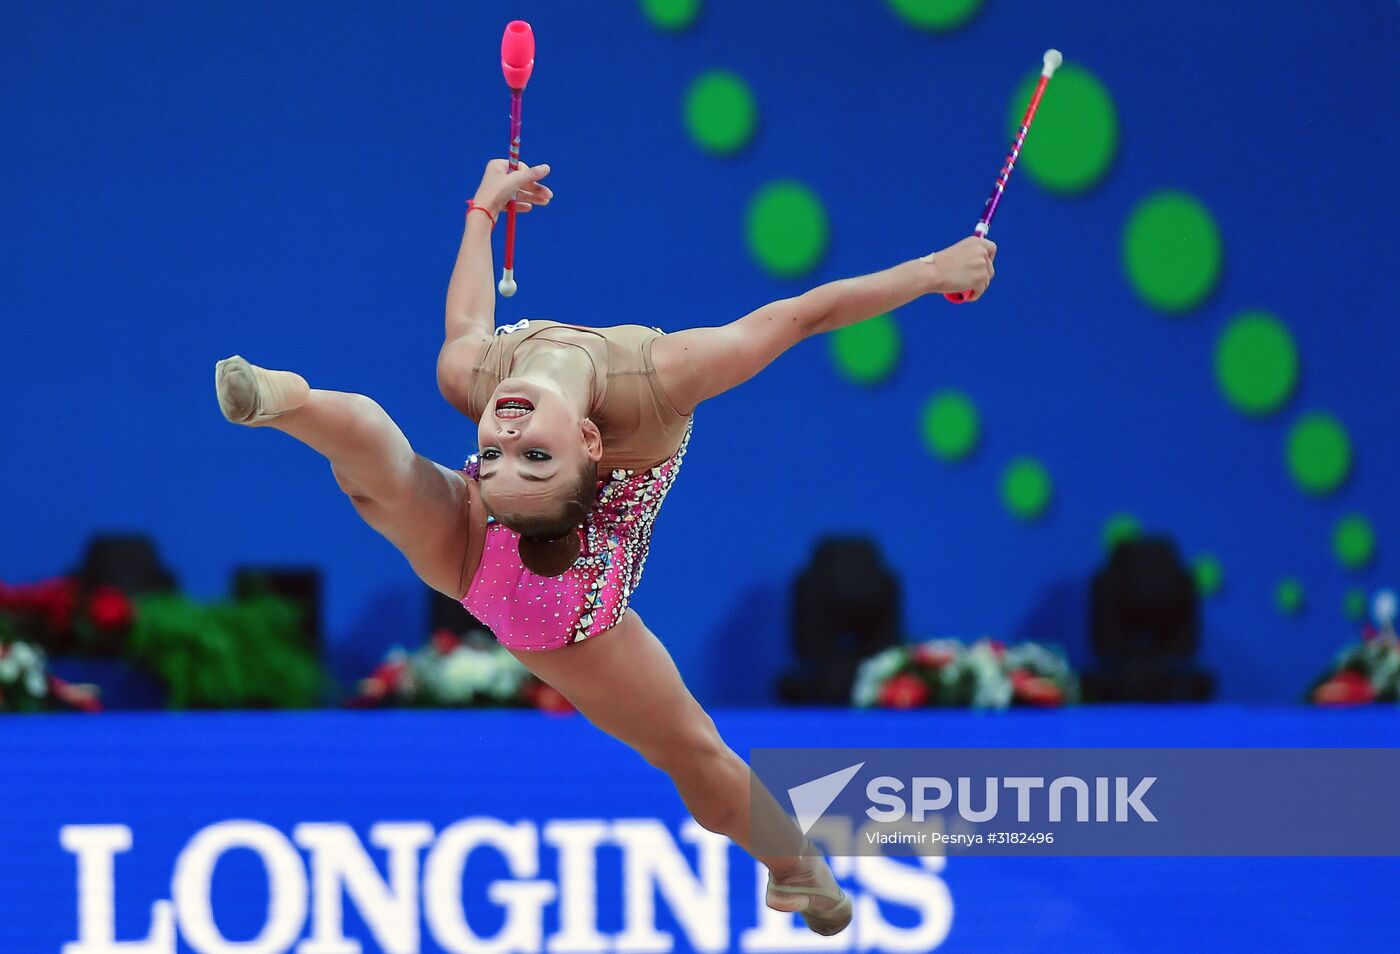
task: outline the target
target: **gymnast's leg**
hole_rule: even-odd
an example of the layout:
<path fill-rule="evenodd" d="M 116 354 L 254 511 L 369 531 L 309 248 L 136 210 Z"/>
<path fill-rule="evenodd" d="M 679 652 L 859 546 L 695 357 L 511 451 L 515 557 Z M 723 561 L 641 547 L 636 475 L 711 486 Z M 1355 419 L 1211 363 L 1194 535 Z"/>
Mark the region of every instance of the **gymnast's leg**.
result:
<path fill-rule="evenodd" d="M 705 829 L 726 835 L 769 868 L 774 883 L 816 889 L 821 893 L 770 895 L 770 907 L 807 913 L 809 926 L 823 934 L 838 932 L 849 920 L 850 901 L 841 894 L 823 858 L 803 853 L 804 837 L 766 789 L 761 789 L 761 803 L 751 806 L 750 774 L 745 762 L 724 743 L 709 716 L 688 691 L 666 649 L 630 609 L 618 624 L 605 633 L 555 651 L 514 653 L 529 669 L 568 698 L 593 724 L 632 747 L 653 765 L 668 774 L 695 820 Z M 786 846 L 779 855 L 757 855 L 750 829 L 750 819 L 764 830 L 764 845 Z"/>
<path fill-rule="evenodd" d="M 281 430 L 328 458 L 338 485 L 351 500 L 360 516 L 404 553 L 420 577 L 431 586 L 459 599 L 468 525 L 463 516 L 468 491 L 463 477 L 416 454 L 396 424 L 378 404 L 364 395 L 310 388 L 300 374 L 259 368 L 238 356 L 217 363 L 216 390 L 222 411 L 231 422 Z"/>

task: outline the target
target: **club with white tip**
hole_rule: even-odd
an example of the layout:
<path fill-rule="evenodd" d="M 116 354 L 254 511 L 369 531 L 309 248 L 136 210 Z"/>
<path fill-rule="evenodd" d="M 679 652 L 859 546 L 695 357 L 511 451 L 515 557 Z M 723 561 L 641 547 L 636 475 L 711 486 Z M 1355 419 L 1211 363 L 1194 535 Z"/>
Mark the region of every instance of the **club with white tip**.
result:
<path fill-rule="evenodd" d="M 989 231 L 992 218 L 998 206 L 1017 160 L 1043 94 L 1050 79 L 1063 62 L 1063 55 L 1057 49 L 1048 49 L 1043 56 L 1043 67 L 1040 79 L 1027 107 L 1018 131 L 999 173 L 993 189 L 985 203 L 983 212 L 974 229 L 974 236 L 985 237 Z M 944 298 L 955 303 L 961 303 L 970 300 L 974 292 L 970 291 L 946 293 Z"/>
<path fill-rule="evenodd" d="M 503 74 L 511 93 L 509 170 L 513 172 L 519 167 L 521 135 L 521 112 L 523 93 L 533 71 L 535 52 L 535 42 L 530 24 L 522 19 L 508 23 L 503 36 L 501 50 L 501 62 Z M 513 199 L 507 203 L 506 235 L 502 276 L 498 284 L 498 292 L 505 297 L 512 297 L 517 289 L 514 272 L 515 237 L 517 213 Z"/>

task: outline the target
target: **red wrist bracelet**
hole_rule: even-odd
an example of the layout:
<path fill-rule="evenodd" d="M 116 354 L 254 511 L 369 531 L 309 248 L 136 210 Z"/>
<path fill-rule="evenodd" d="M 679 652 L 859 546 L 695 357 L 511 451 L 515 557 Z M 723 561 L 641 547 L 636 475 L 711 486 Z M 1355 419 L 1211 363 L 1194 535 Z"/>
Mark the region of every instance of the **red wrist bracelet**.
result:
<path fill-rule="evenodd" d="M 496 223 L 496 218 L 487 208 L 475 205 L 474 200 L 467 200 L 467 216 L 473 211 L 480 211 L 488 216 L 493 230 Z"/>

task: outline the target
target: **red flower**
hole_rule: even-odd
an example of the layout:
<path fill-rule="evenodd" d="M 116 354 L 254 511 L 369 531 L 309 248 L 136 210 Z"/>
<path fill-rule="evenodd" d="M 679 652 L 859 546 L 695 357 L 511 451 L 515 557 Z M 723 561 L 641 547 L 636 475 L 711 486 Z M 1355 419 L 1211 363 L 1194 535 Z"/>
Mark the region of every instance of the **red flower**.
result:
<path fill-rule="evenodd" d="M 128 597 L 117 588 L 109 586 L 101 586 L 96 589 L 89 602 L 88 613 L 93 622 L 101 629 L 111 631 L 124 629 L 131 624 L 133 616 L 133 607 Z"/>
<path fill-rule="evenodd" d="M 944 649 L 938 649 L 921 645 L 915 648 L 911 659 L 919 665 L 937 669 L 951 663 L 955 657 L 951 651 Z"/>
<path fill-rule="evenodd" d="M 441 628 L 433 633 L 430 640 L 434 650 L 440 655 L 445 656 L 450 654 L 462 645 L 460 638 L 448 629 Z"/>
<path fill-rule="evenodd" d="M 1048 707 L 1055 707 L 1063 704 L 1065 700 L 1065 693 L 1058 685 L 1048 678 L 1036 676 L 1024 668 L 1020 668 L 1013 671 L 1010 675 L 1015 700 L 1026 705 Z"/>
<path fill-rule="evenodd" d="M 1005 643 L 1000 640 L 991 639 L 987 641 L 990 649 L 997 660 L 1003 659 L 1005 655 L 1006 647 Z"/>
<path fill-rule="evenodd" d="M 909 709 L 921 706 L 928 702 L 930 695 L 927 684 L 921 679 L 914 675 L 906 673 L 892 678 L 885 683 L 879 694 L 879 704 L 885 708 Z"/>
<path fill-rule="evenodd" d="M 1316 688 L 1313 693 L 1313 702 L 1320 705 L 1339 706 L 1346 706 L 1368 704 L 1375 700 L 1376 692 L 1369 678 L 1356 670 L 1347 669 L 1340 672 Z"/>

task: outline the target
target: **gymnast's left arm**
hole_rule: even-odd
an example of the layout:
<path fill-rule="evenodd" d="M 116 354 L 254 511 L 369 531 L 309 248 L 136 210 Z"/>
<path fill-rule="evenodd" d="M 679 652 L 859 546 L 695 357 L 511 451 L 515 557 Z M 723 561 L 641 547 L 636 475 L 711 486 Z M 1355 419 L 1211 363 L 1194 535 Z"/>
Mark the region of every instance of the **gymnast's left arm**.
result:
<path fill-rule="evenodd" d="M 977 298 L 991 279 L 995 245 L 984 238 L 968 238 L 926 258 L 908 261 L 879 272 L 824 284 L 799 296 L 772 302 L 729 324 L 719 327 L 691 329 L 659 338 L 654 342 L 652 356 L 662 387 L 677 409 L 688 411 L 703 401 L 746 382 L 792 346 L 811 336 L 844 327 L 890 311 L 924 295 L 938 292 L 971 290 Z"/>

